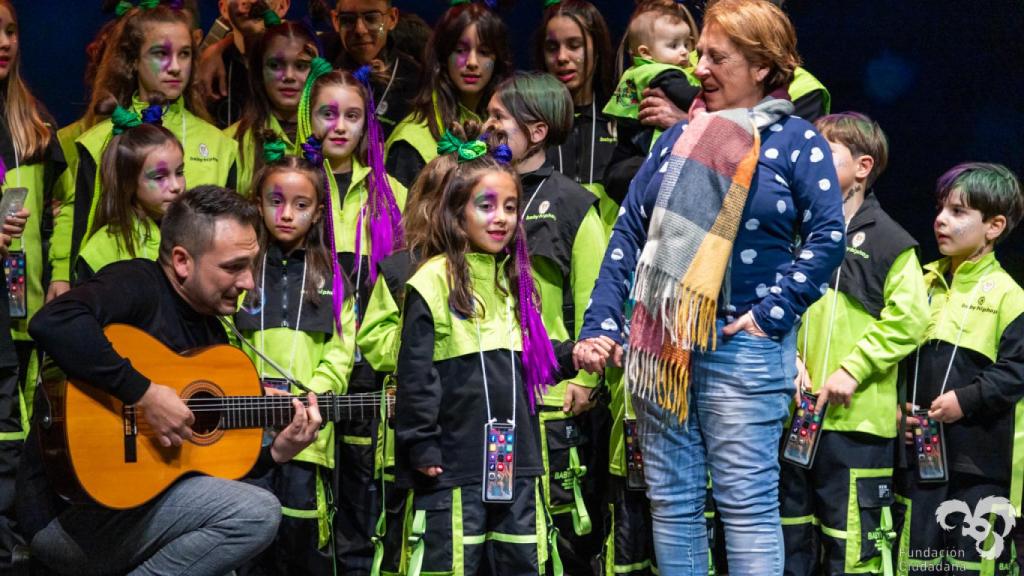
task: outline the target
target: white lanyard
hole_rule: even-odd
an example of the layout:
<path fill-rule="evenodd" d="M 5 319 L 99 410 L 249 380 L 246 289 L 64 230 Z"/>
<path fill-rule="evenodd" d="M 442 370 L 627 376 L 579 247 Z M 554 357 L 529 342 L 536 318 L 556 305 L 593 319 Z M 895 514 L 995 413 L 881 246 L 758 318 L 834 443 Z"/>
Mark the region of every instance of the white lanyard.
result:
<path fill-rule="evenodd" d="M 299 293 L 298 311 L 292 341 L 292 350 L 287 374 L 280 374 L 287 378 L 291 378 L 297 346 L 297 340 L 300 329 L 301 318 L 304 298 L 307 266 L 306 259 L 303 257 L 303 269 Z M 264 315 L 268 303 L 268 299 L 265 290 L 265 282 L 267 255 L 268 254 L 264 253 L 261 271 L 260 296 L 263 300 L 260 310 L 260 348 L 258 352 L 262 352 L 266 351 L 265 344 Z M 261 377 L 265 376 L 262 354 L 258 354 L 260 357 L 260 371 Z M 287 322 L 286 311 L 282 305 L 282 315 Z M 284 290 L 287 291 L 289 287 L 284 284 Z"/>
<path fill-rule="evenodd" d="M 596 128 L 597 121 L 596 112 L 596 102 L 592 102 L 592 129 L 590 151 L 589 180 L 591 186 L 594 182 L 594 167 L 595 158 Z M 559 172 L 564 172 L 562 145 L 557 147 L 559 167 Z M 577 166 L 577 183 L 580 179 L 578 173 L 580 168 Z"/>
<path fill-rule="evenodd" d="M 514 425 L 516 422 L 516 407 L 517 403 L 516 384 L 516 365 L 514 351 L 514 335 L 510 325 L 511 309 L 508 298 L 505 299 L 506 306 L 505 323 L 509 336 L 509 350 L 512 368 L 512 377 L 511 381 L 512 391 L 512 417 L 508 422 Z M 475 318 L 478 343 L 478 349 L 485 395 L 485 401 L 488 423 L 492 423 L 497 420 L 493 418 L 489 396 L 489 390 L 479 318 Z"/>
<path fill-rule="evenodd" d="M 965 303 L 960 325 L 947 368 L 945 372 L 941 388 L 938 395 L 941 396 L 945 391 L 948 381 L 966 324 L 967 317 L 971 309 L 970 306 L 978 289 L 989 275 L 985 274 L 975 285 L 969 295 L 966 303 Z M 916 407 L 916 397 L 919 371 L 920 351 L 920 347 L 918 347 L 915 357 L 914 377 L 911 404 Z M 947 300 L 943 306 L 942 315 L 940 318 L 939 325 L 944 324 L 946 309 L 951 299 L 947 295 Z M 931 301 L 932 293 L 933 289 L 929 291 L 929 302 Z M 949 288 L 949 294 L 952 294 L 952 281 Z"/>
<path fill-rule="evenodd" d="M 384 91 L 375 107 L 376 113 L 377 116 L 381 116 L 387 113 L 388 107 L 386 103 L 386 98 L 396 77 L 397 71 L 399 64 L 399 58 L 395 57 L 392 73 L 388 83 Z"/>
<path fill-rule="evenodd" d="M 838 296 L 839 292 L 838 288 L 843 267 L 842 266 L 843 261 L 841 261 L 836 273 L 836 279 L 833 288 L 832 307 L 830 313 L 824 356 L 821 373 L 824 377 L 828 378 L 830 351 L 835 322 Z M 802 355 L 806 363 L 807 355 L 808 340 L 810 330 L 808 329 L 804 331 L 804 337 Z M 844 227 L 844 238 L 846 235 L 848 222 Z M 844 247 L 844 261 L 845 259 L 845 245 Z"/>
<path fill-rule="evenodd" d="M 532 194 L 522 212 L 524 219 L 528 211 L 531 206 L 534 199 L 548 179 L 546 176 L 540 183 Z"/>

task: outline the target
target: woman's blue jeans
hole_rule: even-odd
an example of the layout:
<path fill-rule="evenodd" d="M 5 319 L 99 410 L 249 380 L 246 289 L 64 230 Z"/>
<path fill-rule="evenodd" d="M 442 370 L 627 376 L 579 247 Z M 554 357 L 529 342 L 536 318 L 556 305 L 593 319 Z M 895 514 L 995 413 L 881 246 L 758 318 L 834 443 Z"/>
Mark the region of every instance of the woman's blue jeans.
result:
<path fill-rule="evenodd" d="M 712 478 L 713 495 L 724 526 L 730 576 L 781 576 L 784 564 L 784 550 L 779 511 L 779 441 L 795 390 L 795 330 L 779 340 L 753 336 L 743 331 L 727 339 L 720 333 L 724 322 L 718 321 L 717 350 L 692 353 L 688 418 L 682 423 L 650 401 L 637 400 L 648 496 L 651 506 L 656 557 L 661 575 L 707 576 L 708 570 L 708 543 L 704 513 L 708 469 Z"/>

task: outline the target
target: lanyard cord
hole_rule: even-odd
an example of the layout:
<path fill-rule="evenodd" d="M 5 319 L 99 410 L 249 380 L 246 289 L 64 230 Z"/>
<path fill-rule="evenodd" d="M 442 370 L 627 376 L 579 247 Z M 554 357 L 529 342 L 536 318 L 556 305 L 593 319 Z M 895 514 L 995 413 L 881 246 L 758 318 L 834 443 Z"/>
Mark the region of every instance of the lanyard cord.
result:
<path fill-rule="evenodd" d="M 300 328 L 305 288 L 307 265 L 305 257 L 303 260 L 303 269 L 299 293 L 299 299 L 297 316 L 292 339 L 292 347 L 290 360 L 287 374 L 283 373 L 281 375 L 291 379 L 297 346 L 297 339 Z M 265 281 L 267 254 L 264 252 L 263 262 L 261 272 L 260 296 L 264 301 L 260 309 L 260 351 L 266 351 L 265 342 L 264 315 L 267 305 L 267 297 L 265 291 Z M 260 356 L 260 371 L 261 377 L 265 376 L 262 353 L 257 355 Z M 285 285 L 283 289 L 287 292 L 289 286 Z M 282 305 L 282 315 L 286 313 Z"/>
<path fill-rule="evenodd" d="M 596 133 L 597 116 L 596 115 L 596 100 L 592 100 L 592 115 L 591 119 L 592 127 L 592 135 L 590 149 L 590 161 L 589 184 L 593 186 L 594 178 L 594 163 L 595 155 Z"/>
<path fill-rule="evenodd" d="M 522 212 L 524 219 L 527 213 L 527 212 L 531 206 L 534 199 L 541 189 L 546 182 L 548 178 L 544 178 L 544 180 L 542 180 L 529 199 Z"/>
<path fill-rule="evenodd" d="M 945 391 L 954 362 L 966 325 L 967 317 L 970 311 L 970 306 L 978 289 L 987 277 L 986 273 L 975 285 L 971 291 L 966 304 L 965 305 L 957 335 L 947 368 L 945 372 L 941 388 L 938 395 L 941 396 Z M 912 406 L 916 406 L 916 397 L 919 371 L 920 347 L 918 347 L 916 352 L 915 361 L 914 378 L 911 402 Z M 940 325 L 944 322 L 946 309 L 950 301 L 949 297 L 943 306 L 942 315 L 940 318 Z M 934 287 L 929 293 L 928 297 L 930 303 Z M 950 293 L 952 293 L 952 286 L 950 286 Z"/>
<path fill-rule="evenodd" d="M 834 331 L 838 297 L 839 292 L 838 288 L 843 267 L 842 268 L 842 261 L 837 269 L 835 282 L 832 287 L 833 291 L 832 305 L 830 313 L 824 356 L 822 367 L 822 373 L 827 379 L 829 368 L 829 361 L 831 348 L 832 338 Z M 805 370 L 806 364 L 808 341 L 810 329 L 804 331 L 804 337 L 802 355 L 805 360 Z M 844 226 L 844 237 L 846 236 L 847 228 L 848 227 Z"/>
<path fill-rule="evenodd" d="M 375 109 L 377 112 L 377 116 L 382 116 L 387 110 L 387 106 L 382 111 L 381 106 L 385 101 L 388 94 L 396 77 L 397 71 L 399 64 L 399 58 L 395 57 L 392 73 L 388 83 L 383 93 L 376 104 Z"/>
<path fill-rule="evenodd" d="M 516 365 L 513 347 L 514 347 L 514 337 L 510 325 L 511 308 L 507 297 L 505 301 L 506 305 L 505 323 L 509 336 L 509 350 L 512 368 L 512 416 L 509 422 L 514 425 L 516 421 L 517 394 L 515 389 L 516 385 Z M 478 343 L 478 350 L 482 373 L 485 396 L 485 402 L 487 414 L 487 422 L 492 424 L 495 420 L 492 415 L 491 405 L 489 397 L 489 388 L 485 363 L 479 317 L 475 317 L 475 321 Z"/>
<path fill-rule="evenodd" d="M 356 322 L 356 332 L 361 326 L 361 321 L 360 317 L 361 311 L 360 293 L 361 287 L 362 257 L 362 237 L 364 217 L 366 213 L 369 200 L 368 198 L 366 203 L 363 202 L 363 191 L 359 190 L 359 199 L 360 211 L 357 221 L 354 253 L 354 265 L 356 272 L 354 295 L 353 299 Z"/>

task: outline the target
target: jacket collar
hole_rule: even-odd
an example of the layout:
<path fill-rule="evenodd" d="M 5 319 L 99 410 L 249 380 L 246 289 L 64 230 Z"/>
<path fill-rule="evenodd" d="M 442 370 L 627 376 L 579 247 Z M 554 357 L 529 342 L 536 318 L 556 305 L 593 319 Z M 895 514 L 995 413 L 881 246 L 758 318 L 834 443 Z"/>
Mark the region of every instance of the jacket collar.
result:
<path fill-rule="evenodd" d="M 862 228 L 874 223 L 876 220 L 878 212 L 881 208 L 876 196 L 873 192 L 869 192 L 861 205 L 850 221 L 848 228 L 848 233 Z"/>
<path fill-rule="evenodd" d="M 953 278 L 953 285 L 977 282 L 992 272 L 1002 270 L 993 250 L 975 261 L 964 261 L 956 271 Z M 950 266 L 951 260 L 948 256 L 925 265 L 924 268 L 929 274 L 934 276 L 948 288 L 946 284 L 945 276 Z"/>

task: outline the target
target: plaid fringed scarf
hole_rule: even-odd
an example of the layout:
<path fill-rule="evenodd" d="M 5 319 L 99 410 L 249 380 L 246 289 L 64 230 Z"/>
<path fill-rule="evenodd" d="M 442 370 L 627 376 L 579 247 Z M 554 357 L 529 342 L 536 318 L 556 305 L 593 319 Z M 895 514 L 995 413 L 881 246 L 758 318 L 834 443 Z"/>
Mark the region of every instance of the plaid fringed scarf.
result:
<path fill-rule="evenodd" d="M 638 262 L 632 296 L 634 302 L 626 367 L 630 389 L 635 395 L 652 401 L 684 421 L 688 411 L 687 393 L 691 352 L 696 347 L 706 351 L 709 338 L 714 349 L 717 302 L 760 152 L 760 129 L 793 112 L 791 101 L 767 97 L 752 109 L 741 108 L 707 113 L 702 100 L 696 100 L 690 111 L 691 120 L 672 148 L 671 156 L 661 169 L 664 175 L 649 225 L 648 238 Z"/>

